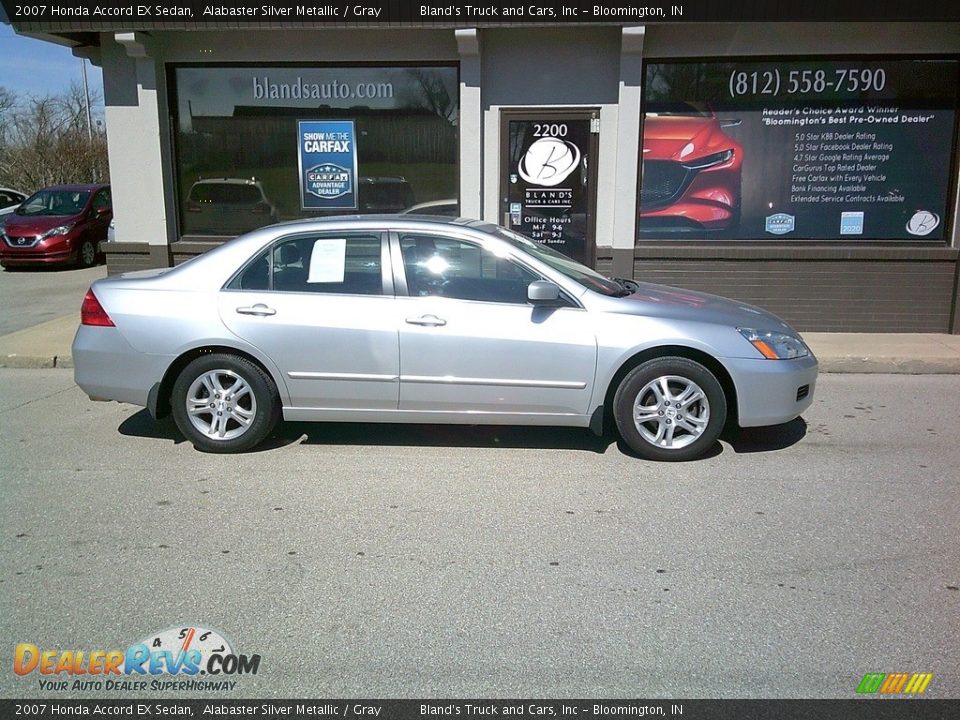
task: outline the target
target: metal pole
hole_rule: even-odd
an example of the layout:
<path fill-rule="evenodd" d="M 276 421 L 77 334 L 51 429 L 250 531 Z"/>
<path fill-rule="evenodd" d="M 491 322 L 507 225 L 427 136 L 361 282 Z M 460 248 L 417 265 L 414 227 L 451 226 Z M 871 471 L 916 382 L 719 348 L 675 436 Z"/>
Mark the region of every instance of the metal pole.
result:
<path fill-rule="evenodd" d="M 86 117 L 86 121 L 88 133 L 88 138 L 91 143 L 93 139 L 92 130 L 91 108 L 87 76 L 86 63 L 84 59 L 80 58 L 82 70 L 83 87 L 84 91 Z"/>
<path fill-rule="evenodd" d="M 89 145 L 88 149 L 91 159 L 93 158 L 93 145 L 92 122 L 86 63 L 84 59 L 80 58 L 81 63 L 83 84 L 85 105 L 87 132 L 88 130 L 88 141 Z M 99 180 L 95 161 L 91 164 L 91 180 L 96 183 Z"/>

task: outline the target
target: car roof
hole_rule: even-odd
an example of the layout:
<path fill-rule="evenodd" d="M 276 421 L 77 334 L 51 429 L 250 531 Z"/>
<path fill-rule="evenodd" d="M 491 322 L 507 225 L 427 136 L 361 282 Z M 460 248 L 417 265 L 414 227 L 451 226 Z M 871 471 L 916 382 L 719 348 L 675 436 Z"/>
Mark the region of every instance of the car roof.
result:
<path fill-rule="evenodd" d="M 222 178 L 206 178 L 197 180 L 193 185 L 210 184 L 225 184 L 248 185 L 258 185 L 260 181 L 255 178 L 230 178 L 224 177 Z"/>
<path fill-rule="evenodd" d="M 342 225 L 346 224 L 369 225 L 389 225 L 399 228 L 414 226 L 446 226 L 465 227 L 488 233 L 496 230 L 498 225 L 485 221 L 467 218 L 456 218 L 440 216 L 401 214 L 368 214 L 346 215 L 297 219 L 279 223 L 282 227 L 289 228 L 300 226 L 313 227 L 319 225 Z"/>
<path fill-rule="evenodd" d="M 445 199 L 428 201 L 421 203 L 419 203 L 406 210 L 407 214 L 420 208 L 428 208 L 446 206 L 455 206 L 458 204 L 458 200 L 453 198 L 449 198 Z"/>
<path fill-rule="evenodd" d="M 40 190 L 70 191 L 93 191 L 105 188 L 109 188 L 108 184 L 95 183 L 97 184 L 65 184 L 46 186 Z"/>
<path fill-rule="evenodd" d="M 361 176 L 358 181 L 367 184 L 383 183 L 384 184 L 405 184 L 408 182 L 404 176 Z"/>

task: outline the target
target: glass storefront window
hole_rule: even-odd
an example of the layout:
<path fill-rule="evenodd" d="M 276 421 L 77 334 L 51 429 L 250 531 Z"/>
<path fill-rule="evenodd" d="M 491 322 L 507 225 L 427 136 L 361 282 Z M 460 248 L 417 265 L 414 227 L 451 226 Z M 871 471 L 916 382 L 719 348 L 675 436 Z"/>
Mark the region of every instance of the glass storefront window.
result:
<path fill-rule="evenodd" d="M 346 213 L 395 213 L 428 201 L 458 202 L 458 68 L 450 66 L 383 67 L 233 66 L 177 66 L 171 71 L 175 110 L 175 157 L 179 191 L 178 204 L 181 235 L 233 236 L 277 221 Z M 324 161 L 326 151 L 338 151 Z"/>
<path fill-rule="evenodd" d="M 949 224 L 948 190 L 955 173 L 954 159 L 960 63 L 955 59 L 875 59 L 818 57 L 806 59 L 725 59 L 721 61 L 649 61 L 645 70 L 641 184 L 638 217 L 638 239 L 870 241 L 946 241 Z"/>

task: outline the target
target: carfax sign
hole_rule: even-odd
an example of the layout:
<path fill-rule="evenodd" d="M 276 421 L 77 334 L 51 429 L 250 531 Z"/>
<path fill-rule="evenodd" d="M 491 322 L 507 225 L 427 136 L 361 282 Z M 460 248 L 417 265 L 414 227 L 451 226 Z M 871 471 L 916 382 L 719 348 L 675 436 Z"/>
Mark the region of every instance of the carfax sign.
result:
<path fill-rule="evenodd" d="M 353 121 L 298 121 L 298 148 L 301 202 L 302 209 L 357 209 L 357 160 L 355 142 L 355 129 Z"/>

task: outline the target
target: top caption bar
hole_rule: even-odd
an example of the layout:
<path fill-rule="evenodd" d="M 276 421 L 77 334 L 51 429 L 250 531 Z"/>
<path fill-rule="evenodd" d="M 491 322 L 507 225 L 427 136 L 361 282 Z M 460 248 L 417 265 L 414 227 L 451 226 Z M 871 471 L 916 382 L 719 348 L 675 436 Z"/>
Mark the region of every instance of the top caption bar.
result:
<path fill-rule="evenodd" d="M 163 0 L 159 2 L 114 0 L 1 0 L 9 21 L 19 29 L 68 29 L 89 30 L 127 28 L 132 29 L 255 23 L 262 26 L 347 25 L 444 25 L 468 27 L 490 25 L 576 23 L 639 24 L 687 22 L 767 22 L 788 21 L 854 22 L 901 21 L 960 21 L 960 3 L 889 0 L 810 0 L 806 1 L 704 0 L 661 3 L 591 2 L 515 2 L 474 2 L 394 0 L 386 2 L 317 2 L 289 0 L 266 2 L 255 0 Z"/>

